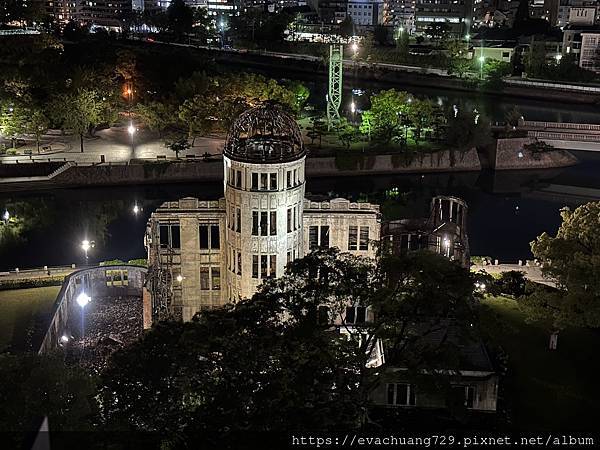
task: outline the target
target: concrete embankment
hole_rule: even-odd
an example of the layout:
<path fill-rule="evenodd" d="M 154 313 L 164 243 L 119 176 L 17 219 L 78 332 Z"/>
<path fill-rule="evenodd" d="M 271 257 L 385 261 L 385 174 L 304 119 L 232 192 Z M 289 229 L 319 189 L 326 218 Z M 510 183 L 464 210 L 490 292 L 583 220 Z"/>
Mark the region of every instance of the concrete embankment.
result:
<path fill-rule="evenodd" d="M 493 168 L 496 170 L 524 170 L 566 167 L 574 165 L 578 162 L 577 158 L 567 151 L 560 149 L 537 152 L 532 151 L 525 148 L 526 145 L 536 141 L 532 138 L 510 138 L 506 139 L 498 139 L 496 143 Z"/>
<path fill-rule="evenodd" d="M 11 183 L 3 183 L 0 178 L 0 189 L 38 189 L 80 186 L 100 186 L 119 185 L 222 181 L 223 175 L 222 160 L 217 158 L 209 160 L 177 160 L 121 164 L 71 165 L 54 177 L 41 180 L 37 177 L 10 178 Z M 306 171 L 308 177 L 349 176 L 371 174 L 464 172 L 481 170 L 481 166 L 475 148 L 465 152 L 456 152 L 445 151 L 419 155 L 409 158 L 401 154 L 387 155 L 375 155 L 357 152 L 340 153 L 339 156 L 307 158 Z"/>

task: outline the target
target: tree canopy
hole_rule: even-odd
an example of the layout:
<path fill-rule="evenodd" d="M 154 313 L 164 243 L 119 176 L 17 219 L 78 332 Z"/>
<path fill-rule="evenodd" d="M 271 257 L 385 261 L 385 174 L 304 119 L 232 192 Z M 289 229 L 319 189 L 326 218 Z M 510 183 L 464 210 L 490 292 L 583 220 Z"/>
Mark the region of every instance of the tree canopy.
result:
<path fill-rule="evenodd" d="M 534 256 L 541 261 L 543 274 L 556 282 L 557 290 L 539 289 L 531 295 L 522 298 L 521 305 L 533 319 L 543 318 L 550 319 L 555 327 L 560 329 L 570 325 L 579 326 L 600 327 L 600 202 L 592 202 L 581 206 L 572 211 L 567 208 L 561 210 L 562 222 L 554 238 L 545 232 L 530 244 Z"/>
<path fill-rule="evenodd" d="M 100 384 L 101 416 L 107 429 L 152 431 L 160 434 L 165 442 L 188 441 L 226 442 L 247 431 L 272 431 L 356 429 L 365 424 L 370 392 L 378 382 L 378 375 L 385 367 L 369 365 L 377 348 L 375 341 L 382 340 L 386 350 L 386 360 L 417 372 L 434 367 L 457 368 L 457 348 L 444 340 L 436 345 L 425 344 L 427 335 L 444 329 L 448 320 L 467 325 L 471 321 L 470 304 L 474 283 L 468 271 L 439 255 L 423 252 L 378 262 L 329 249 L 315 252 L 292 263 L 283 277 L 266 281 L 253 297 L 219 309 L 200 313 L 189 323 L 158 323 L 141 341 L 115 354 Z M 348 305 L 368 307 L 374 312 L 360 329 L 351 327 L 346 315 Z"/>

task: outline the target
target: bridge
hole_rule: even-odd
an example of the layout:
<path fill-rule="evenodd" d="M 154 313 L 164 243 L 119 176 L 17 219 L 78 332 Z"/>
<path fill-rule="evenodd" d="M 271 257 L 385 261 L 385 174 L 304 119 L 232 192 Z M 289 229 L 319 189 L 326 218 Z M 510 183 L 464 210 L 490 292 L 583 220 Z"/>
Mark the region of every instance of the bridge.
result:
<path fill-rule="evenodd" d="M 564 123 L 536 121 L 519 120 L 517 130 L 526 131 L 528 137 L 535 138 L 548 144 L 560 149 L 591 151 L 600 151 L 600 125 L 596 124 Z"/>

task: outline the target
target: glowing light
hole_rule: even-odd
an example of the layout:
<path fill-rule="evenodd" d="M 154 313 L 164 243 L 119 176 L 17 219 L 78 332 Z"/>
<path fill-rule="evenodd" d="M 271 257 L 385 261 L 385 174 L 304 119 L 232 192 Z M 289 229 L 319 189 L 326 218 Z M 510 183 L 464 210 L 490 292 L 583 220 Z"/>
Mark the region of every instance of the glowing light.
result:
<path fill-rule="evenodd" d="M 10 218 L 10 214 L 7 209 L 6 211 L 5 209 L 5 211 L 2 217 L 3 217 L 3 219 L 7 222 L 8 222 Z"/>
<path fill-rule="evenodd" d="M 479 59 L 479 62 L 483 64 L 485 60 L 485 57 L 483 56 L 481 56 L 477 59 Z"/>
<path fill-rule="evenodd" d="M 359 48 L 357 43 L 355 42 L 353 42 L 351 46 L 352 51 L 355 53 L 359 52 L 358 51 L 358 47 Z"/>
<path fill-rule="evenodd" d="M 465 40 L 468 41 L 470 40 L 470 34 L 467 33 L 465 36 Z"/>
<path fill-rule="evenodd" d="M 138 214 L 140 211 L 140 209 L 138 205 L 136 203 L 133 208 L 133 212 L 134 214 Z"/>
<path fill-rule="evenodd" d="M 132 135 L 136 132 L 136 128 L 132 125 L 134 124 L 130 124 L 127 129 L 128 133 L 131 135 Z"/>
<path fill-rule="evenodd" d="M 355 113 L 356 109 L 356 106 L 354 101 L 352 101 L 350 105 L 351 112 L 354 113 Z"/>
<path fill-rule="evenodd" d="M 91 248 L 91 242 L 88 240 L 83 240 L 81 244 L 81 248 L 86 252 Z"/>
<path fill-rule="evenodd" d="M 62 335 L 60 339 L 61 342 L 63 343 L 67 343 L 69 340 L 68 336 L 64 335 Z"/>
<path fill-rule="evenodd" d="M 180 274 L 178 274 L 176 278 L 177 282 L 181 283 L 183 280 L 183 276 Z"/>
<path fill-rule="evenodd" d="M 555 58 L 557 62 L 557 63 L 561 61 L 562 57 L 562 54 L 557 54 L 555 57 Z"/>
<path fill-rule="evenodd" d="M 85 292 L 81 292 L 83 293 L 80 293 L 76 300 L 77 304 L 82 308 L 83 308 L 88 304 L 90 303 L 91 299 Z"/>

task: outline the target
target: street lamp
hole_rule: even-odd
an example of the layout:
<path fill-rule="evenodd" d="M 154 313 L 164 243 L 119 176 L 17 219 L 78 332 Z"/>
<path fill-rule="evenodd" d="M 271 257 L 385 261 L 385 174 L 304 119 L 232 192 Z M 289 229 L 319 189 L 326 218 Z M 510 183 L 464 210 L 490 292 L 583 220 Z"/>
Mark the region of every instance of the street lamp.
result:
<path fill-rule="evenodd" d="M 136 216 L 141 210 L 141 209 L 137 204 L 137 202 L 136 202 L 133 207 L 133 212 Z"/>
<path fill-rule="evenodd" d="M 10 218 L 10 214 L 6 208 L 5 211 L 2 217 L 5 222 L 8 223 L 8 222 Z"/>
<path fill-rule="evenodd" d="M 81 242 L 81 248 L 84 252 L 85 253 L 86 265 L 88 261 L 88 251 L 92 248 L 93 248 L 95 244 L 94 241 L 91 241 L 86 239 Z"/>
<path fill-rule="evenodd" d="M 85 339 L 84 316 L 84 311 L 86 306 L 90 303 L 91 299 L 86 293 L 82 291 L 76 299 L 77 304 L 81 307 L 81 330 L 82 348 L 85 348 Z"/>
<path fill-rule="evenodd" d="M 77 298 L 76 299 L 77 304 L 78 304 L 82 309 L 90 303 L 91 299 L 92 298 L 85 293 L 86 292 L 81 292 Z"/>
<path fill-rule="evenodd" d="M 136 129 L 132 122 L 131 121 L 127 129 L 127 131 L 131 137 L 131 141 L 132 157 L 136 154 L 135 153 L 134 134 L 136 133 Z"/>
<path fill-rule="evenodd" d="M 351 48 L 355 56 L 357 53 L 359 48 L 357 43 L 355 42 L 354 41 L 351 45 Z"/>
<path fill-rule="evenodd" d="M 468 32 L 465 36 L 465 39 L 467 43 L 470 41 L 470 35 Z"/>
<path fill-rule="evenodd" d="M 482 54 L 479 58 L 480 66 L 480 79 L 483 80 L 483 67 L 485 60 L 485 58 Z"/>
<path fill-rule="evenodd" d="M 562 58 L 562 54 L 557 54 L 555 57 L 555 59 L 557 63 L 558 64 L 559 64 Z"/>

